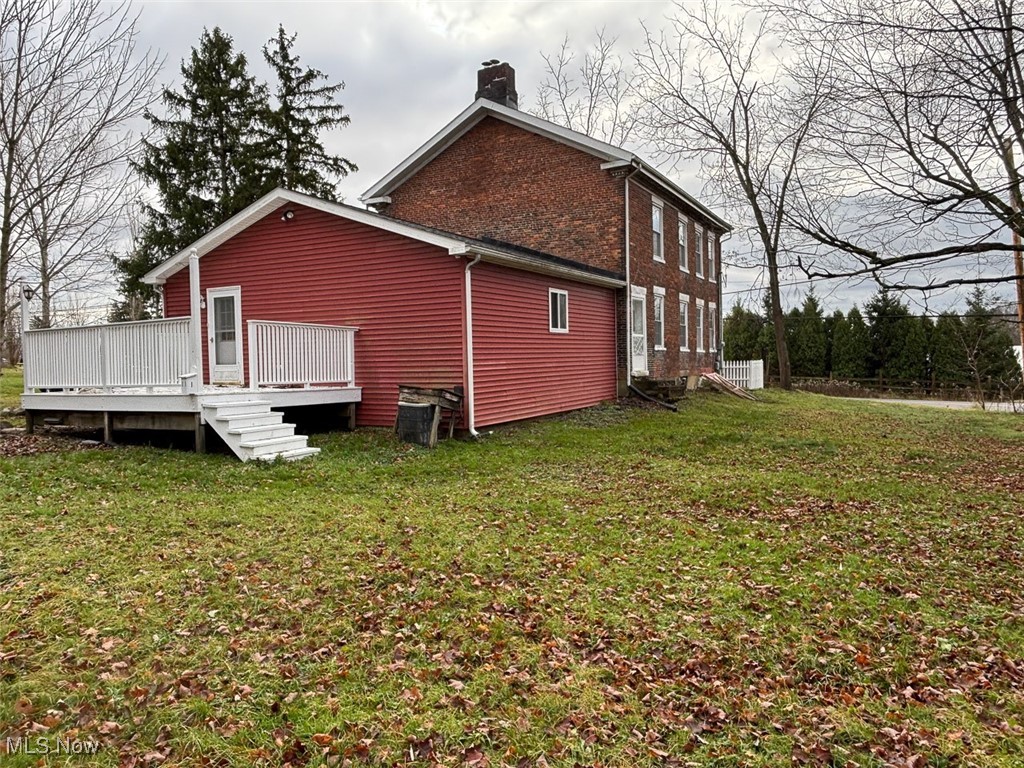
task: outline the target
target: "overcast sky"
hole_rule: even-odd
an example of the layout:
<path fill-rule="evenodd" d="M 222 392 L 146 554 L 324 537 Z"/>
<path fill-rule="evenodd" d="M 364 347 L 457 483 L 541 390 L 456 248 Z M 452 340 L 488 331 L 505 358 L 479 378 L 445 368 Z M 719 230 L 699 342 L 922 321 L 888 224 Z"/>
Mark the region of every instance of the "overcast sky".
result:
<path fill-rule="evenodd" d="M 181 61 L 197 43 L 203 28 L 221 27 L 248 57 L 253 75 L 270 79 L 259 50 L 281 25 L 298 36 L 295 49 L 305 65 L 319 68 L 333 80 L 347 83 L 341 98 L 352 125 L 326 138 L 327 148 L 358 164 L 359 170 L 339 185 L 348 202 L 357 204 L 360 195 L 474 100 L 476 71 L 486 59 L 506 60 L 516 69 L 521 108 L 530 109 L 543 74 L 541 52 L 555 52 L 565 35 L 582 46 L 601 28 L 617 38 L 624 54 L 643 43 L 642 20 L 655 30 L 673 13 L 674 3 L 654 0 L 633 2 L 569 1 L 473 2 L 396 0 L 388 2 L 318 2 L 151 0 L 141 3 L 141 45 L 156 49 L 166 58 L 161 83 L 179 85 Z M 863 303 L 874 291 L 874 285 L 822 284 L 815 287 L 827 308 L 846 308 L 853 302 Z M 757 273 L 726 269 L 726 310 L 737 297 L 746 298 L 752 285 L 760 285 Z M 700 179 L 688 172 L 662 168 L 689 192 L 701 196 Z M 784 303 L 797 303 L 809 286 L 794 274 Z"/>

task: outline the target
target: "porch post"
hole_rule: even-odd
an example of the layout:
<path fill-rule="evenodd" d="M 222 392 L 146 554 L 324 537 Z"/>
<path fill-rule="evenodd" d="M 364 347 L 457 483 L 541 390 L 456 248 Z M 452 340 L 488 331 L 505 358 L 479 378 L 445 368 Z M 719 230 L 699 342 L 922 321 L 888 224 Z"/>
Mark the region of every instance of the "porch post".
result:
<path fill-rule="evenodd" d="M 24 385 L 22 390 L 27 394 L 29 391 L 27 371 L 26 336 L 30 328 L 30 303 L 33 293 L 27 282 L 21 282 L 20 299 L 21 323 L 21 336 L 20 340 L 21 344 L 22 369 Z"/>
<path fill-rule="evenodd" d="M 200 290 L 199 256 L 196 249 L 192 249 L 189 256 L 190 313 L 191 349 L 191 371 L 197 374 L 197 384 L 201 393 L 204 381 L 202 361 L 201 295 Z"/>

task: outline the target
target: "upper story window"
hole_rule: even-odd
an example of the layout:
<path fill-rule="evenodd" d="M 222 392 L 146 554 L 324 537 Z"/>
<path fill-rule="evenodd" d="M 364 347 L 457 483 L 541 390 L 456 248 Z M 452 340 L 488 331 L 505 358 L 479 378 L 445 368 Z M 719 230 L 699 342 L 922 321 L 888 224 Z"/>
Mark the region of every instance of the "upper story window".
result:
<path fill-rule="evenodd" d="M 688 244 L 689 225 L 687 220 L 680 215 L 678 222 L 679 261 L 679 266 L 682 271 L 689 272 Z"/>
<path fill-rule="evenodd" d="M 555 333 L 567 333 L 569 329 L 568 324 L 568 295 L 566 291 L 557 289 L 549 289 L 549 331 Z"/>
<path fill-rule="evenodd" d="M 704 230 L 698 225 L 696 228 L 695 242 L 696 246 L 695 251 L 695 272 L 698 277 L 704 277 L 705 236 Z"/>
<path fill-rule="evenodd" d="M 679 294 L 679 347 L 681 351 L 689 351 L 689 327 L 690 299 L 688 295 L 684 294 Z"/>
<path fill-rule="evenodd" d="M 653 286 L 654 302 L 654 324 L 653 328 L 655 349 L 661 350 L 665 350 L 665 289 L 661 287 Z"/>
<path fill-rule="evenodd" d="M 717 236 L 709 232 L 706 239 L 708 252 L 707 257 L 707 275 L 709 280 L 714 280 L 716 272 L 716 250 Z"/>
<path fill-rule="evenodd" d="M 663 241 L 663 209 L 661 201 L 655 199 L 652 204 L 652 232 L 653 254 L 654 261 L 664 262 Z"/>

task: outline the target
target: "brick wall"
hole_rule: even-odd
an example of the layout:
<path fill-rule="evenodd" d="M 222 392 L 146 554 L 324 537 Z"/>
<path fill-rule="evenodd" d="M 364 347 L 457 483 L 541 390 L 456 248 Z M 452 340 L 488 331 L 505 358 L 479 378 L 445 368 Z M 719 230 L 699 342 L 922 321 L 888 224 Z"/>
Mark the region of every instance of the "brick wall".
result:
<path fill-rule="evenodd" d="M 705 321 L 705 349 L 703 353 L 697 351 L 696 326 L 696 308 L 698 299 L 705 301 L 705 314 L 709 316 L 711 304 L 718 304 L 717 280 L 720 275 L 720 232 L 715 231 L 715 280 L 707 279 L 708 270 L 705 264 L 703 278 L 697 277 L 695 268 L 696 226 L 702 226 L 707 234 L 713 232 L 707 222 L 686 211 L 683 215 L 689 220 L 688 273 L 680 268 L 678 228 L 679 208 L 667 200 L 663 200 L 663 263 L 654 260 L 652 217 L 653 194 L 631 178 L 629 182 L 630 216 L 630 283 L 646 288 L 648 367 L 649 375 L 654 378 L 674 378 L 713 369 L 714 355 L 707 342 L 708 325 Z M 654 343 L 654 285 L 665 289 L 665 350 L 656 350 Z M 690 296 L 689 351 L 680 351 L 679 326 L 679 293 Z M 721 339 L 720 322 L 715 332 Z M 716 313 L 720 315 L 720 307 L 716 307 Z"/>
<path fill-rule="evenodd" d="M 624 270 L 623 181 L 600 169 L 601 159 L 489 116 L 466 133 L 391 194 L 392 202 L 384 211 L 387 215 L 472 237 L 491 237 L 619 273 Z"/>

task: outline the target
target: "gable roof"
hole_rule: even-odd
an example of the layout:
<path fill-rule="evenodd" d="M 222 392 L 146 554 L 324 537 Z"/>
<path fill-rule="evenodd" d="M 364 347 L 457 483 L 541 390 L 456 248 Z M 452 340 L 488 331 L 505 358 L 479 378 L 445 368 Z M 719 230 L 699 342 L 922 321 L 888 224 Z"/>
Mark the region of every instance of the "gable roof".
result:
<path fill-rule="evenodd" d="M 360 196 L 359 200 L 368 205 L 390 201 L 387 196 L 404 183 L 485 118 L 492 117 L 574 148 L 602 160 L 602 168 L 634 167 L 653 184 L 682 200 L 725 231 L 731 231 L 731 225 L 634 153 L 543 119 L 480 97 L 384 177 Z"/>
<path fill-rule="evenodd" d="M 445 249 L 453 256 L 478 256 L 484 261 L 610 287 L 621 287 L 626 284 L 620 275 L 561 258 L 495 241 L 478 240 L 399 220 L 376 213 L 285 189 L 279 188 L 267 194 L 143 276 L 142 281 L 154 285 L 160 285 L 177 272 L 188 267 L 190 253 L 195 250 L 200 258 L 289 202 Z"/>

